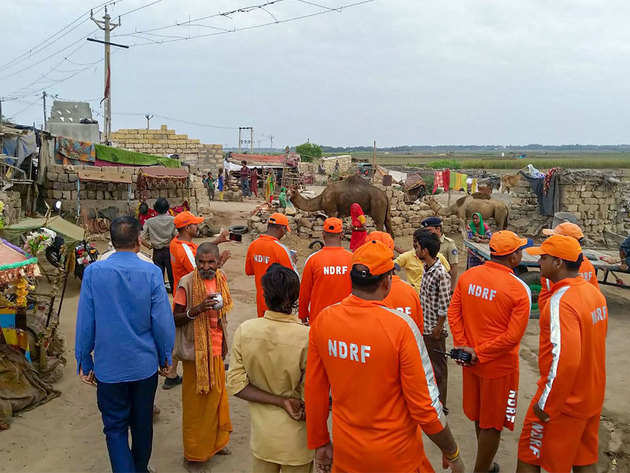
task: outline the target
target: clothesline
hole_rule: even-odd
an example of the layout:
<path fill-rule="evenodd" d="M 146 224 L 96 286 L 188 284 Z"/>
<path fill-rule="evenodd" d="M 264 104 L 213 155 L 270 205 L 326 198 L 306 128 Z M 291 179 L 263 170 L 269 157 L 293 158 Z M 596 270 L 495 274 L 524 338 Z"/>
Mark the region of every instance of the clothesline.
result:
<path fill-rule="evenodd" d="M 470 184 L 470 192 L 474 193 L 478 191 L 478 182 L 477 178 L 471 178 L 470 181 L 468 175 L 463 173 L 453 172 L 449 169 L 439 170 L 434 172 L 434 182 L 433 195 L 440 189 L 447 193 L 450 189 L 460 191 L 458 190 L 468 191 L 468 187 Z"/>

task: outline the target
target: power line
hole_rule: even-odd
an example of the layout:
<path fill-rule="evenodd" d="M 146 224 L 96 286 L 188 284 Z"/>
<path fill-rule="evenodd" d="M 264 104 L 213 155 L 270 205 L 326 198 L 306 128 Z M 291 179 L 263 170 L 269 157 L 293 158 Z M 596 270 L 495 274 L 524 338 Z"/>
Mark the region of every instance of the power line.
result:
<path fill-rule="evenodd" d="M 122 17 L 135 12 L 154 5 L 163 1 L 164 0 L 155 0 L 146 4 L 136 8 L 128 11 L 120 15 L 117 16 Z"/>
<path fill-rule="evenodd" d="M 152 113 L 153 117 L 168 120 L 174 122 L 181 123 L 193 126 L 208 128 L 222 129 L 229 130 L 236 130 L 239 128 L 235 126 L 224 126 L 211 124 L 207 124 L 179 119 L 155 113 Z M 133 112 L 113 112 L 112 115 L 127 116 L 142 116 L 144 117 L 147 113 Z M 97 112 L 95 112 L 101 116 L 103 115 Z"/>
<path fill-rule="evenodd" d="M 0 65 L 0 69 L 9 68 L 11 65 L 18 64 L 24 60 L 29 59 L 33 56 L 46 49 L 70 33 L 89 20 L 89 15 L 90 9 L 56 32 L 14 58 L 2 65 Z M 107 5 L 115 3 L 115 0 L 109 0 L 92 8 L 98 11 Z M 120 2 L 125 0 L 117 0 Z M 64 33 L 68 28 L 69 30 Z M 79 23 L 75 25 L 78 21 Z"/>
<path fill-rule="evenodd" d="M 69 60 L 70 57 L 86 44 L 82 41 L 99 30 L 96 29 L 89 32 L 87 35 L 82 37 L 51 54 L 19 70 L 0 77 L 0 81 L 14 76 L 31 69 L 45 62 L 53 57 L 70 48 L 76 44 L 81 42 L 80 46 L 64 57 L 64 61 Z M 28 59 L 44 50 L 86 22 L 90 20 L 90 11 L 88 11 L 66 26 L 70 26 L 84 16 L 88 17 L 68 31 L 54 40 L 40 47 L 43 43 L 63 30 L 63 29 L 53 35 L 25 53 L 6 64 L 0 67 L 0 71 L 23 56 L 28 55 L 25 59 Z M 153 0 L 153 1 L 119 15 L 119 17 L 125 16 L 164 1 L 162 0 Z M 125 0 L 110 0 L 99 5 L 94 11 L 97 12 L 109 5 L 119 3 Z M 90 64 L 97 64 L 102 61 L 98 61 Z M 23 61 L 19 60 L 16 65 Z"/>
<path fill-rule="evenodd" d="M 190 25 L 192 23 L 202 21 L 213 18 L 224 17 L 228 17 L 231 15 L 238 13 L 248 13 L 257 9 L 262 9 L 268 6 L 270 6 L 287 0 L 270 0 L 263 3 L 244 7 L 228 11 L 218 13 L 195 18 L 189 19 L 186 21 L 173 23 L 169 25 L 142 30 L 131 33 L 121 33 L 111 36 L 113 37 L 132 36 L 136 34 L 144 34 L 167 29 Z"/>
<path fill-rule="evenodd" d="M 229 30 L 199 35 L 188 36 L 183 38 L 179 38 L 160 40 L 151 40 L 150 42 L 140 43 L 136 43 L 131 46 L 136 47 L 157 44 L 164 44 L 187 40 L 203 38 L 221 35 L 243 31 L 256 29 L 268 26 L 296 21 L 333 12 L 340 12 L 346 9 L 358 6 L 376 1 L 377 0 L 364 0 L 341 5 L 336 8 L 323 10 L 312 13 L 260 24 L 241 27 Z M 135 33 L 131 33 L 126 36 L 137 37 Z M 149 31 L 155 31 L 155 29 Z"/>

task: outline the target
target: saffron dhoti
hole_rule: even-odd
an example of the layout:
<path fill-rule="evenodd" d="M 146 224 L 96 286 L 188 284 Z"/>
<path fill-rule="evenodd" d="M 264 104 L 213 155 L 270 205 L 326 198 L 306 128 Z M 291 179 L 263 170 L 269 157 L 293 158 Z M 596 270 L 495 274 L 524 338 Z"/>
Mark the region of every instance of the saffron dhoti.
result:
<path fill-rule="evenodd" d="M 228 396 L 225 387 L 225 372 L 223 362 L 220 356 L 213 356 L 212 360 L 216 382 L 208 394 L 197 394 L 196 387 L 196 370 L 194 361 L 182 361 L 183 368 L 182 401 L 183 418 L 182 427 L 185 460 L 202 462 L 206 461 L 227 445 L 232 428 L 229 413 Z"/>

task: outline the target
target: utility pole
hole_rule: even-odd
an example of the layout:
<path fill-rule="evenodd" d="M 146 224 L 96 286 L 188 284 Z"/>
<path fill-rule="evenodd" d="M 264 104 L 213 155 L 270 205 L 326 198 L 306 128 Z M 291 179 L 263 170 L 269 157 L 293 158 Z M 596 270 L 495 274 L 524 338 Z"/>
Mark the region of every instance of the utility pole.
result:
<path fill-rule="evenodd" d="M 373 147 L 372 167 L 373 174 L 372 178 L 372 182 L 373 181 L 376 175 L 376 140 L 374 140 Z"/>
<path fill-rule="evenodd" d="M 121 25 L 120 16 L 118 19 L 118 23 L 110 23 L 111 18 L 107 11 L 107 6 L 105 6 L 105 13 L 102 21 L 94 19 L 92 10 L 90 11 L 90 17 L 104 33 L 104 43 L 105 47 L 104 54 L 104 80 L 105 84 L 104 91 L 104 140 L 106 144 L 110 144 L 111 134 L 111 75 L 110 52 L 110 32 Z"/>
<path fill-rule="evenodd" d="M 145 113 L 145 117 L 147 121 L 147 130 L 151 129 L 150 128 L 150 119 L 154 117 L 154 115 L 146 114 Z"/>
<path fill-rule="evenodd" d="M 270 148 L 272 152 L 273 150 L 273 135 L 271 135 L 269 136 L 270 140 Z"/>
<path fill-rule="evenodd" d="M 44 91 L 42 91 L 43 109 L 43 121 L 44 125 L 43 127 L 45 131 L 47 127 L 47 120 L 46 113 L 47 115 L 46 101 L 47 93 Z"/>
<path fill-rule="evenodd" d="M 254 154 L 253 153 L 254 149 L 254 141 L 253 134 L 254 136 L 254 131 L 253 127 L 239 127 L 238 132 L 239 130 L 238 143 L 238 151 L 240 154 L 241 150 L 241 144 L 247 141 L 242 139 L 242 131 L 245 130 L 249 130 L 250 132 L 250 137 L 249 141 L 250 147 L 250 153 Z"/>

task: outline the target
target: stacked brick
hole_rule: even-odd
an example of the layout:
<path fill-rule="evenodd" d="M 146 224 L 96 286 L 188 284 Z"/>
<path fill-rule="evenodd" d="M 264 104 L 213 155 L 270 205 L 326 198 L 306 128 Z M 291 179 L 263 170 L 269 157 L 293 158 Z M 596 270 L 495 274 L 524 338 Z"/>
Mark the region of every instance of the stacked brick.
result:
<path fill-rule="evenodd" d="M 0 191 L 0 201 L 2 201 L 4 205 L 2 216 L 5 225 L 10 225 L 18 222 L 22 216 L 21 199 L 20 193 L 16 191 Z"/>
<path fill-rule="evenodd" d="M 223 159 L 222 144 L 203 144 L 197 139 L 191 139 L 185 134 L 177 134 L 174 130 L 168 129 L 166 125 L 162 125 L 160 129 L 121 129 L 112 133 L 112 140 L 115 146 L 132 151 L 160 156 L 167 156 L 171 154 L 178 154 L 181 161 L 204 172 L 210 170 L 216 173 L 217 168 L 222 167 Z"/>
<path fill-rule="evenodd" d="M 593 170 L 583 171 L 573 171 L 563 170 L 560 175 L 560 212 L 568 212 L 575 215 L 586 236 L 593 242 L 603 242 L 603 230 L 626 235 L 630 230 L 630 217 L 628 210 L 630 199 L 630 183 L 624 182 L 623 174 L 605 173 Z M 536 195 L 532 193 L 529 184 L 521 178 L 517 186 L 513 188 L 510 210 L 510 228 L 527 236 L 539 236 L 540 229 L 552 224 L 552 218 L 539 215 Z"/>
<path fill-rule="evenodd" d="M 137 181 L 139 168 L 125 167 L 67 166 L 54 164 L 47 167 L 45 183 L 42 189 L 43 196 L 50 204 L 61 199 L 63 211 L 75 214 L 79 204 L 82 210 L 93 209 L 102 209 L 108 207 L 117 207 L 122 213 L 127 213 L 130 207 L 134 212 L 138 204 Z M 189 183 L 169 180 L 148 188 L 148 195 L 147 202 L 151 207 L 158 197 L 166 197 L 172 206 L 180 205 L 184 200 L 188 200 L 193 209 L 197 209 L 196 189 L 189 189 Z M 101 173 L 104 178 L 110 177 L 113 181 L 121 179 L 130 180 L 131 184 L 112 182 L 102 182 L 82 181 L 78 187 L 78 172 L 83 169 Z M 191 175 L 190 181 L 197 179 L 202 188 L 201 179 Z M 207 192 L 205 198 L 207 203 Z"/>

